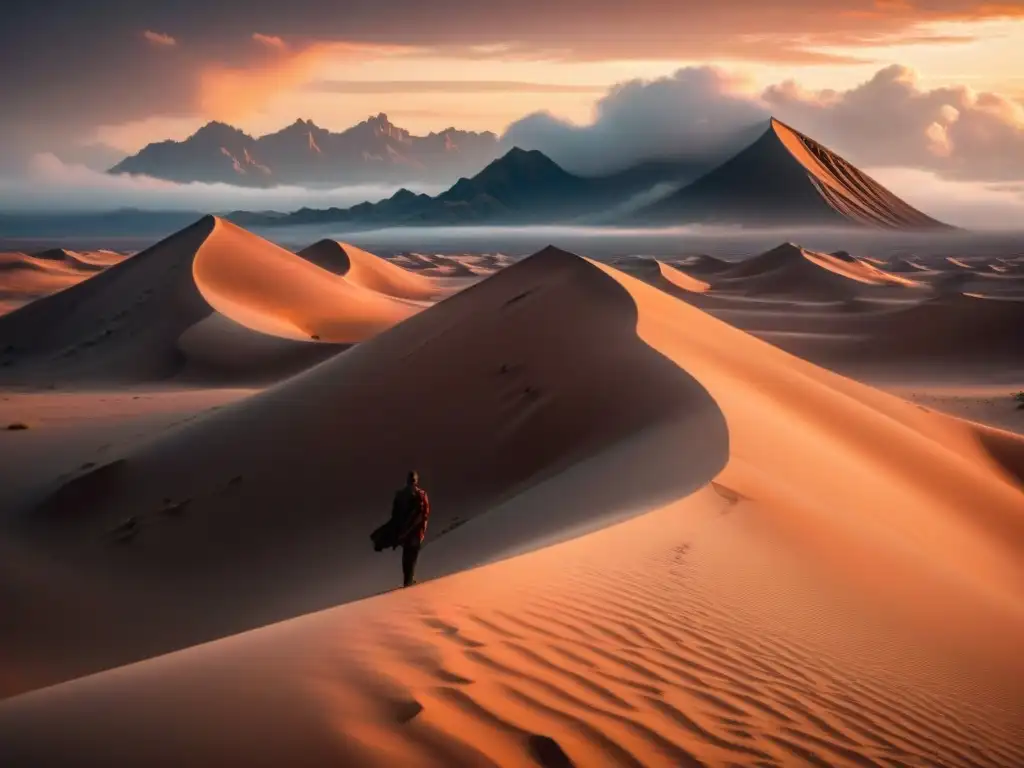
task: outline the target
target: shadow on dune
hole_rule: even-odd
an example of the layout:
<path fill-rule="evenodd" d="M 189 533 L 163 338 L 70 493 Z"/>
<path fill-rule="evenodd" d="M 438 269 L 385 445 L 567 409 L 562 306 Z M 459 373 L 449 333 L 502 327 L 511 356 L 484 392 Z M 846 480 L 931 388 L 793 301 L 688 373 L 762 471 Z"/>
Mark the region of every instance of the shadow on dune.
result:
<path fill-rule="evenodd" d="M 169 381 L 183 375 L 189 382 L 256 383 L 281 379 L 343 350 L 321 328 L 376 332 L 419 309 L 403 305 L 394 312 L 379 311 L 389 300 L 354 287 L 356 311 L 368 306 L 376 315 L 351 319 L 342 306 L 336 314 L 322 307 L 347 286 L 298 256 L 209 215 L 134 256 L 60 292 L 39 299 L 0 318 L 0 383 L 44 387 L 58 382 L 75 386 L 119 385 Z M 235 292 L 221 290 L 217 277 L 230 272 Z M 235 320 L 218 316 L 222 305 Z M 323 333 L 325 343 L 312 343 Z"/>
<path fill-rule="evenodd" d="M 391 493 L 411 466 L 420 470 L 435 506 L 422 574 L 444 574 L 570 536 L 691 492 L 713 479 L 728 459 L 728 436 L 723 415 L 701 384 L 636 336 L 637 306 L 622 287 L 584 259 L 550 248 L 430 308 L 375 338 L 247 400 L 222 409 L 128 456 L 102 483 L 76 479 L 34 511 L 18 534 L 26 545 L 107 584 L 98 638 L 77 645 L 74 625 L 36 641 L 65 656 L 81 654 L 84 674 L 386 590 L 398 582 L 398 561 L 372 551 L 367 536 L 387 515 Z M 116 541 L 119 526 L 132 517 L 136 531 L 127 543 Z M 43 669 L 32 685 L 55 682 Z"/>
<path fill-rule="evenodd" d="M 1007 475 L 1024 491 L 1024 437 L 979 424 L 974 427 L 978 440 L 984 449 Z"/>

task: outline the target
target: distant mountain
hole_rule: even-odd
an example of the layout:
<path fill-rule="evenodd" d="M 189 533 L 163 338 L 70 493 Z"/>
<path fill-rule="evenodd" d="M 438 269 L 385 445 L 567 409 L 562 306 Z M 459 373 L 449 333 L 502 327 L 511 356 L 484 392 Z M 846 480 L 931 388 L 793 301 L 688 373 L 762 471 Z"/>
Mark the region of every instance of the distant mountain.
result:
<path fill-rule="evenodd" d="M 954 229 L 915 209 L 828 148 L 773 118 L 767 130 L 751 145 L 693 183 L 625 217 L 630 224 L 669 225 L 701 222 L 758 226 L 862 226 L 901 230 Z"/>
<path fill-rule="evenodd" d="M 385 114 L 378 114 L 341 133 L 334 133 L 302 119 L 279 131 L 258 138 L 221 122 L 210 122 L 183 141 L 164 141 L 147 145 L 140 152 L 119 162 L 109 172 L 115 174 L 138 174 L 179 182 L 220 182 L 248 186 L 265 187 L 283 184 L 330 185 L 376 182 L 431 181 L 448 182 L 491 161 L 500 154 L 498 136 L 489 132 L 478 133 L 450 129 L 417 137 L 391 123 Z"/>
<path fill-rule="evenodd" d="M 390 198 L 376 203 L 364 203 L 345 209 L 336 208 L 320 209 L 303 208 L 291 214 L 237 211 L 227 218 L 244 226 L 273 226 L 326 223 L 356 227 L 391 226 L 490 224 L 526 225 L 591 219 L 605 212 L 628 204 L 631 199 L 658 189 L 667 194 L 691 180 L 704 169 L 690 163 L 652 162 L 604 177 L 583 177 L 569 173 L 541 152 L 515 147 L 471 178 L 461 178 L 445 192 L 433 197 L 401 189 Z"/>
<path fill-rule="evenodd" d="M 7 238 L 13 239 L 50 241 L 56 239 L 115 244 L 124 238 L 147 238 L 160 237 L 189 225 L 204 214 L 199 211 L 159 211 L 128 209 L 119 209 L 103 212 L 0 213 L 0 251 L 8 248 L 3 242 Z"/>

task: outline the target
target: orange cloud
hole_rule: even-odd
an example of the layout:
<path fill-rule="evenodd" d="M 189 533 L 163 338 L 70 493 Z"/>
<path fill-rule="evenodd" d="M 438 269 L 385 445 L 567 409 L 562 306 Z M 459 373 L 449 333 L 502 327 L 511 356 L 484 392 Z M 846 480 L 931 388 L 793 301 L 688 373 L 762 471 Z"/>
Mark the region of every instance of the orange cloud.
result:
<path fill-rule="evenodd" d="M 288 47 L 282 38 L 278 36 L 265 35 L 261 33 L 254 33 L 252 36 L 252 40 L 271 49 L 283 50 Z"/>
<path fill-rule="evenodd" d="M 167 34 L 151 31 L 153 30 L 145 30 L 143 33 L 143 37 L 149 42 L 159 47 L 173 47 L 177 45 L 177 40 L 173 37 Z"/>
<path fill-rule="evenodd" d="M 243 67 L 237 67 L 218 64 L 208 66 L 200 73 L 198 106 L 204 115 L 210 118 L 227 121 L 243 119 L 259 109 L 279 94 L 290 91 L 316 78 L 324 69 L 327 63 L 374 58 L 410 52 L 408 47 L 362 44 L 322 42 L 294 52 L 284 51 L 270 61 Z"/>
<path fill-rule="evenodd" d="M 874 0 L 870 7 L 854 7 L 840 11 L 839 16 L 860 20 L 900 23 L 900 29 L 928 22 L 952 22 L 979 21 L 1018 18 L 1024 17 L 1024 7 L 1018 4 L 1004 3 L 975 3 L 971 2 L 949 3 L 947 7 L 938 6 L 921 7 L 913 0 Z"/>

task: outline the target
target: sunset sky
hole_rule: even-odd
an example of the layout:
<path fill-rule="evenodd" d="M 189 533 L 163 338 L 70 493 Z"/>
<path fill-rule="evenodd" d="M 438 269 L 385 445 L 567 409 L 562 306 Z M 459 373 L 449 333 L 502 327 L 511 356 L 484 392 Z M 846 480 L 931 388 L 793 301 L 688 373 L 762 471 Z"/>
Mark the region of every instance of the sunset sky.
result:
<path fill-rule="evenodd" d="M 251 59 L 240 65 L 212 61 L 196 70 L 191 106 L 172 114 L 154 112 L 135 119 L 100 123 L 94 137 L 128 151 L 156 138 L 186 135 L 207 119 L 219 119 L 258 133 L 275 130 L 302 116 L 326 127 L 341 128 L 384 110 L 397 124 L 419 133 L 454 125 L 464 129 L 501 131 L 512 120 L 541 109 L 578 123 L 590 120 L 595 100 L 617 82 L 662 77 L 683 66 L 714 63 L 748 80 L 752 91 L 792 77 L 809 89 L 844 89 L 868 78 L 883 65 L 898 63 L 918 71 L 922 88 L 959 84 L 1024 97 L 1024 19 L 1000 18 L 911 24 L 901 29 L 859 33 L 864 39 L 831 36 L 764 34 L 746 41 L 705 39 L 681 32 L 674 47 L 655 39 L 650 46 L 628 46 L 616 40 L 611 29 L 564 51 L 549 49 L 550 41 L 531 44 L 515 40 L 463 47 L 333 41 L 253 33 Z M 189 60 L 187 31 L 148 43 L 153 49 L 139 54 Z"/>
<path fill-rule="evenodd" d="M 226 121 L 255 135 L 278 130 L 302 117 L 337 132 L 382 111 L 397 125 L 420 134 L 449 127 L 493 131 L 522 146 L 540 149 L 572 171 L 599 172 L 652 156 L 701 151 L 716 139 L 775 115 L 829 145 L 919 205 L 976 206 L 999 220 L 1024 208 L 1024 2 L 1020 0 L 719 0 L 701 3 L 659 0 L 518 0 L 514 3 L 410 0 L 326 2 L 307 0 L 156 0 L 43 0 L 6 7 L 0 31 L 0 67 L 4 73 L 0 121 L 0 204 L 14 205 L 31 198 L 43 205 L 75 187 L 87 201 L 100 192 L 131 204 L 154 190 L 96 174 L 153 140 L 183 139 L 210 120 Z M 351 189 L 339 199 L 358 201 L 369 193 Z M 190 205 L 198 190 L 182 190 L 182 205 Z"/>
<path fill-rule="evenodd" d="M 713 63 L 747 79 L 750 90 L 791 78 L 807 89 L 846 89 L 895 62 L 918 72 L 922 88 L 958 84 L 1019 99 L 1024 95 L 1024 3 L 957 0 L 719 0 L 715 2 L 520 0 L 514 3 L 409 0 L 329 2 L 209 2 L 97 0 L 89 3 L 44 1 L 6 9 L 0 39 L 5 85 L 4 133 L 22 148 L 44 149 L 51 141 L 100 142 L 128 152 L 161 137 L 182 137 L 209 119 L 220 119 L 257 133 L 279 128 L 302 116 L 336 130 L 383 110 L 398 124 L 420 132 L 450 126 L 498 131 L 526 113 L 544 109 L 578 123 L 589 120 L 596 98 L 618 81 L 667 75 L 682 66 Z"/>

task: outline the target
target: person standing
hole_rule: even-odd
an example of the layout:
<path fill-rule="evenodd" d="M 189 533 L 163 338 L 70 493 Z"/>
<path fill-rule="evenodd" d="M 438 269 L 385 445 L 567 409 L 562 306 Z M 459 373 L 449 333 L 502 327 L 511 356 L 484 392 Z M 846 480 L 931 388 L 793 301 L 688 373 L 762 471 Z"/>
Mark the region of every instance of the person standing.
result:
<path fill-rule="evenodd" d="M 429 520 L 430 512 L 429 498 L 425 490 L 420 487 L 418 473 L 414 470 L 408 473 L 406 485 L 395 494 L 392 509 L 392 520 L 396 521 L 397 527 L 396 544 L 402 547 L 403 586 L 408 587 L 416 583 L 415 570 Z"/>

